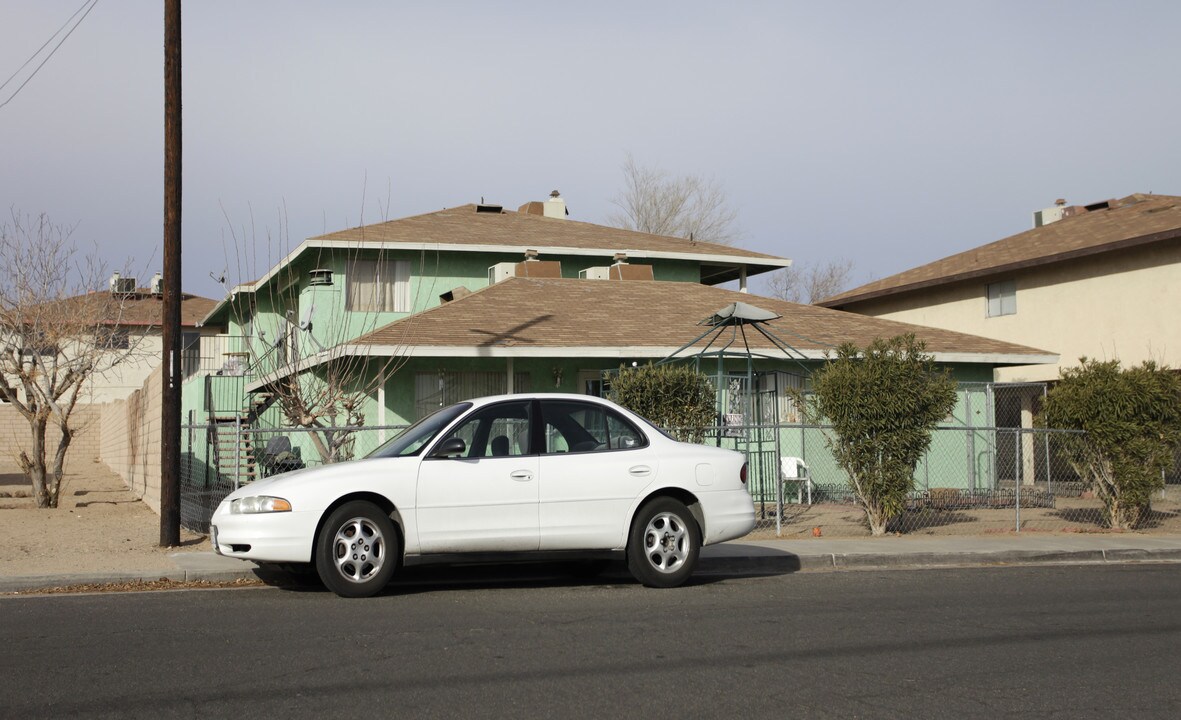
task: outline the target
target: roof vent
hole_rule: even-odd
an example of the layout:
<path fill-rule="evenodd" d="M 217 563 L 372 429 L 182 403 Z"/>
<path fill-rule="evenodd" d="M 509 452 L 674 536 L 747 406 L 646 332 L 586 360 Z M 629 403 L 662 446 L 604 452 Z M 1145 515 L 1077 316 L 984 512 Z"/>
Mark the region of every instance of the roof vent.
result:
<path fill-rule="evenodd" d="M 444 293 L 439 296 L 442 303 L 448 303 L 462 298 L 472 293 L 466 286 L 458 286 Z"/>
<path fill-rule="evenodd" d="M 476 205 L 476 213 L 484 213 L 499 214 L 503 213 L 503 208 L 501 205 L 487 204 L 483 203 Z"/>
<path fill-rule="evenodd" d="M 318 268 L 309 271 L 309 286 L 331 286 L 334 284 L 333 277 L 333 270 L 325 268 Z"/>

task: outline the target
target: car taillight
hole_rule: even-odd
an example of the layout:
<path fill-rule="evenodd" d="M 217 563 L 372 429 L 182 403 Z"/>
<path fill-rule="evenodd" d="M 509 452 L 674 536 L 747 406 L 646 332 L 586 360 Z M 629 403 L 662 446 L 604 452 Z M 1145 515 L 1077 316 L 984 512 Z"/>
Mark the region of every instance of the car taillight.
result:
<path fill-rule="evenodd" d="M 744 463 L 740 471 L 740 479 L 741 483 L 745 485 L 747 482 L 748 464 Z"/>

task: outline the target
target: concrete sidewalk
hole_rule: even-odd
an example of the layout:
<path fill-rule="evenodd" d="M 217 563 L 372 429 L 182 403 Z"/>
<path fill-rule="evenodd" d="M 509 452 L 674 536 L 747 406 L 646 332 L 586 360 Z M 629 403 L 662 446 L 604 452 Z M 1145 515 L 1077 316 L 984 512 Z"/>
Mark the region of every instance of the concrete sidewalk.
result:
<path fill-rule="evenodd" d="M 878 568 L 913 568 L 1015 565 L 1021 564 L 1181 562 L 1181 535 L 1095 534 L 1029 534 L 998 536 L 947 536 L 770 540 L 742 540 L 706 547 L 702 552 L 697 571 L 702 574 L 762 574 Z M 201 581 L 222 582 L 255 577 L 253 563 L 222 557 L 210 552 L 185 552 L 169 555 L 175 569 L 144 571 L 129 567 L 126 571 L 35 576 L 0 577 L 0 594 L 32 589 L 166 579 L 181 582 Z"/>

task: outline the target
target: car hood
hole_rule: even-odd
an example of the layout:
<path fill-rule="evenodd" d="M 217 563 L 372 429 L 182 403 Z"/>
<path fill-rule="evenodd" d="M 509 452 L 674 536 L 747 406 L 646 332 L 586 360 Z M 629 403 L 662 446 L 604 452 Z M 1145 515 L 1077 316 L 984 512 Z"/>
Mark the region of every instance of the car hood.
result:
<path fill-rule="evenodd" d="M 411 457 L 394 458 L 380 458 L 359 460 L 301 469 L 258 480 L 243 486 L 229 495 L 227 500 L 250 496 L 265 495 L 283 497 L 289 499 L 294 495 L 328 484 L 339 486 L 347 486 L 360 477 L 372 475 L 371 468 L 381 467 L 380 475 L 394 477 L 401 472 L 412 472 L 417 458 Z"/>

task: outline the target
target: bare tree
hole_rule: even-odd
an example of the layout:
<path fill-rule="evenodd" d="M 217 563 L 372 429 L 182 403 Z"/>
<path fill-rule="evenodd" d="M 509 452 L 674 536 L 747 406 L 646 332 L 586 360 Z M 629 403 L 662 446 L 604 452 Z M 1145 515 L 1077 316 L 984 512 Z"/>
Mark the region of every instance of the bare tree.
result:
<path fill-rule="evenodd" d="M 664 171 L 653 167 L 638 165 L 630 153 L 623 167 L 625 190 L 612 201 L 620 210 L 608 216 L 607 222 L 618 227 L 649 233 L 721 244 L 731 244 L 739 238 L 736 223 L 737 213 L 729 206 L 724 190 L 717 182 L 697 175 L 671 176 Z"/>
<path fill-rule="evenodd" d="M 121 327 L 123 299 L 113 292 L 95 292 L 105 278 L 105 272 L 94 256 L 79 259 L 70 238 L 73 229 L 51 223 L 47 216 L 25 217 L 13 210 L 10 223 L 0 224 L 0 396 L 29 423 L 31 438 L 29 448 L 21 450 L 17 460 L 31 484 L 37 507 L 56 507 L 60 496 L 67 452 L 74 437 L 81 428 L 74 413 L 87 396 L 93 378 L 124 361 L 135 352 L 140 343 Z M 51 426 L 57 430 L 56 448 L 47 432 Z"/>
<path fill-rule="evenodd" d="M 848 287 L 854 262 L 848 259 L 840 259 L 819 265 L 795 265 L 772 274 L 768 284 L 768 289 L 771 295 L 791 302 L 812 304 L 839 293 Z"/>
<path fill-rule="evenodd" d="M 322 464 L 351 459 L 355 431 L 374 419 L 365 417 L 364 406 L 382 384 L 406 362 L 403 352 L 374 357 L 366 350 L 350 346 L 349 341 L 384 324 L 381 318 L 415 305 L 411 297 L 392 298 L 397 282 L 387 275 L 400 270 L 384 251 L 337 248 L 330 255 L 321 250 L 278 267 L 277 272 L 249 294 L 249 299 L 234 303 L 237 325 L 248 330 L 242 340 L 251 359 L 251 374 L 268 381 L 262 391 L 277 408 L 284 426 L 305 429 Z M 335 267 L 345 270 L 344 283 L 326 274 L 311 283 L 308 269 Z M 318 302 L 322 310 L 337 307 L 346 311 L 337 321 L 326 322 L 313 311 Z M 411 323 L 403 322 L 395 344 L 400 346 Z M 288 256 L 289 250 L 268 248 L 265 255 Z M 351 297 L 362 284 L 365 288 L 363 297 Z M 427 263 L 425 251 L 417 262 Z M 248 255 L 257 255 L 257 242 Z M 245 269 L 239 255 L 239 271 Z"/>

